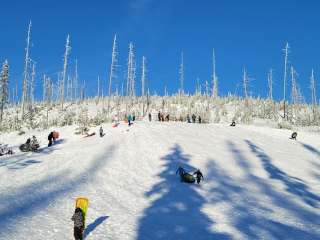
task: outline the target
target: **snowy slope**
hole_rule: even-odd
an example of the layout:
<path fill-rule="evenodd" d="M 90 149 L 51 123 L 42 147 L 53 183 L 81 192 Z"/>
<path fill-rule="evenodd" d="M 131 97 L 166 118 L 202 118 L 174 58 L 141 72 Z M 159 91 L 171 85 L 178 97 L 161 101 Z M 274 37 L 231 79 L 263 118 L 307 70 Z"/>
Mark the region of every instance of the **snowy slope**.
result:
<path fill-rule="evenodd" d="M 320 239 L 320 146 L 319 135 L 306 132 L 298 132 L 298 141 L 289 140 L 290 131 L 259 127 L 238 125 L 234 128 L 221 124 L 202 124 L 143 122 L 137 122 L 130 128 L 122 123 L 118 128 L 112 128 L 110 124 L 103 125 L 107 135 L 103 139 L 96 135 L 87 139 L 73 134 L 75 127 L 58 128 L 63 139 L 51 148 L 45 148 L 48 132 L 31 131 L 22 136 L 12 133 L 1 136 L 0 140 L 15 147 L 16 155 L 0 158 L 0 239 L 30 239 L 34 240 L 51 239 L 73 239 L 73 224 L 70 219 L 73 213 L 75 197 L 81 196 L 88 197 L 90 202 L 87 218 L 86 240 L 114 239 L 137 239 L 141 240 L 158 239 L 297 239 Z M 205 180 L 200 186 L 180 183 L 175 171 L 179 165 L 190 171 L 200 168 L 204 174 Z M 28 136 L 37 135 L 44 150 L 39 153 L 21 153 L 17 148 Z"/>

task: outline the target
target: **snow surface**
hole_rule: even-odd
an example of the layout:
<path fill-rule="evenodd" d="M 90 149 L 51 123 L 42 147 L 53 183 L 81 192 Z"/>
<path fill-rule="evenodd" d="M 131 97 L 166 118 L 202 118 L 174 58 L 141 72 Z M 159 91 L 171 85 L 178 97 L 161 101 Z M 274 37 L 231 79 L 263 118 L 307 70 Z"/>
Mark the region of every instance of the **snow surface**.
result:
<path fill-rule="evenodd" d="M 14 147 L 15 155 L 0 157 L 0 239 L 30 239 L 34 240 L 53 239 L 61 240 L 73 239 L 73 223 L 70 219 L 74 211 L 74 202 L 77 197 L 82 196 L 89 198 L 90 203 L 87 215 L 86 240 L 111 239 L 115 240 L 200 239 L 208 240 L 219 239 L 320 239 L 320 146 L 319 135 L 308 132 L 298 132 L 298 141 L 290 140 L 291 131 L 263 127 L 238 125 L 234 128 L 224 124 L 193 124 L 181 123 L 137 122 L 130 128 L 122 122 L 118 128 L 112 128 L 110 123 L 103 126 L 107 136 L 101 138 L 97 135 L 86 138 L 74 134 L 76 126 L 55 129 L 60 132 L 61 140 L 50 148 L 46 148 L 48 131 L 30 131 L 20 137 L 16 132 L 1 135 L 0 140 Z M 180 183 L 179 177 L 174 173 L 180 164 L 190 172 L 200 168 L 204 175 L 204 181 L 200 185 Z M 21 153 L 17 147 L 33 134 L 40 140 L 43 151 L 39 153 Z"/>

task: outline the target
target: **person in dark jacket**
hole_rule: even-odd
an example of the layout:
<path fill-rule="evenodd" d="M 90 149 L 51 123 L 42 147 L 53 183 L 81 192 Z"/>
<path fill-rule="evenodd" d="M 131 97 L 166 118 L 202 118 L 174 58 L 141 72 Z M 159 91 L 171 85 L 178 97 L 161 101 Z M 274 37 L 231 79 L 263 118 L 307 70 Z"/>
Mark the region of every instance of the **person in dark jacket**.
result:
<path fill-rule="evenodd" d="M 75 240 L 81 240 L 83 239 L 84 225 L 84 215 L 81 209 L 76 207 L 75 212 L 72 217 L 71 220 L 74 221 L 74 236 Z"/>
<path fill-rule="evenodd" d="M 49 144 L 48 142 L 48 147 L 52 146 L 52 144 L 54 139 L 53 134 L 54 136 L 53 132 L 54 131 L 50 132 L 49 136 L 48 134 L 48 138 Z"/>
<path fill-rule="evenodd" d="M 104 135 L 102 126 L 101 125 L 99 131 L 100 137 L 101 137 L 105 136 Z"/>
<path fill-rule="evenodd" d="M 158 120 L 160 123 L 161 119 L 161 114 L 159 110 L 158 115 Z"/>
<path fill-rule="evenodd" d="M 198 119 L 198 120 L 201 125 L 202 120 L 200 115 L 199 114 Z"/>
<path fill-rule="evenodd" d="M 151 122 L 152 118 L 152 117 L 151 113 L 148 114 L 149 122 Z"/>
<path fill-rule="evenodd" d="M 180 177 L 180 181 L 183 182 L 183 177 L 186 172 L 181 166 L 179 166 L 176 172 L 177 175 L 178 173 Z"/>
<path fill-rule="evenodd" d="M 196 175 L 196 178 L 198 185 L 202 179 L 203 181 L 203 175 L 199 169 L 192 174 L 195 175 Z"/>
<path fill-rule="evenodd" d="M 190 123 L 191 123 L 189 113 L 187 116 L 187 122 Z"/>
<path fill-rule="evenodd" d="M 196 121 L 196 115 L 194 114 L 192 114 L 192 122 L 195 123 Z"/>

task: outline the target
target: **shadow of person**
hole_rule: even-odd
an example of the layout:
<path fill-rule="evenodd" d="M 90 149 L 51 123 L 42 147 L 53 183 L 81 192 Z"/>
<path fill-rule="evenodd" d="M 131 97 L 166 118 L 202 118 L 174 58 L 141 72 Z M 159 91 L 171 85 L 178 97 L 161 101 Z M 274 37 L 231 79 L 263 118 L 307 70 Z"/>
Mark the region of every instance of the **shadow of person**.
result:
<path fill-rule="evenodd" d="M 180 166 L 187 170 L 196 169 L 187 163 L 190 161 L 189 155 L 184 155 L 180 146 L 177 144 L 172 147 L 171 152 L 161 159 L 164 163 L 164 169 L 159 175 L 161 181 L 152 187 L 151 191 L 144 194 L 148 197 L 156 198 L 144 212 L 138 224 L 137 240 L 154 240 L 163 239 L 167 240 L 174 239 L 184 239 L 182 240 L 195 239 L 200 240 L 217 239 L 222 240 L 231 238 L 223 233 L 214 232 L 213 227 L 214 223 L 202 210 L 203 206 L 206 202 L 204 198 L 195 190 L 196 185 L 181 183 L 179 178 L 176 174 L 176 169 Z"/>
<path fill-rule="evenodd" d="M 96 219 L 95 220 L 95 221 L 89 224 L 86 228 L 84 234 L 84 238 L 85 238 L 92 232 L 102 223 L 110 216 L 102 216 Z"/>

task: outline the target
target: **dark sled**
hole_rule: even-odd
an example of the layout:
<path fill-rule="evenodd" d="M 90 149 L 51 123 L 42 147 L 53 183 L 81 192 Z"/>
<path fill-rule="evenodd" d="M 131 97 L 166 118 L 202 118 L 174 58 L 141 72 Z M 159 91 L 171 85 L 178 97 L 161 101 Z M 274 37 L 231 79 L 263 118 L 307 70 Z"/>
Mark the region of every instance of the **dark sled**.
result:
<path fill-rule="evenodd" d="M 20 151 L 25 152 L 37 152 L 39 151 L 39 147 L 41 147 L 37 144 L 33 145 L 27 144 L 23 144 L 19 146 Z"/>
<path fill-rule="evenodd" d="M 290 139 L 295 140 L 297 140 L 297 132 L 293 132 Z"/>
<path fill-rule="evenodd" d="M 194 176 L 188 173 L 184 173 L 181 177 L 181 181 L 183 182 L 190 183 L 194 183 L 195 181 L 195 180 Z"/>

